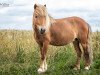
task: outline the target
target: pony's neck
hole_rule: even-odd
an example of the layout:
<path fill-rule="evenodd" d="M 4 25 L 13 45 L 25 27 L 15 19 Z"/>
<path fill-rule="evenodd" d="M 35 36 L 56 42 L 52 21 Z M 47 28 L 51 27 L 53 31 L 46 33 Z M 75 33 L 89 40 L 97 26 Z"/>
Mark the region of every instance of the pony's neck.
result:
<path fill-rule="evenodd" d="M 48 15 L 50 20 L 51 26 L 54 22 L 55 24 L 55 19 L 49 15 Z"/>
<path fill-rule="evenodd" d="M 51 24 L 50 20 L 51 22 L 49 15 L 47 13 L 46 20 L 46 32 L 49 32 L 49 29 L 51 25 Z"/>
<path fill-rule="evenodd" d="M 55 19 L 52 18 L 54 17 L 52 17 L 48 14 L 47 13 L 46 20 L 46 32 L 47 34 L 50 30 L 51 24 L 52 26 L 55 22 Z"/>

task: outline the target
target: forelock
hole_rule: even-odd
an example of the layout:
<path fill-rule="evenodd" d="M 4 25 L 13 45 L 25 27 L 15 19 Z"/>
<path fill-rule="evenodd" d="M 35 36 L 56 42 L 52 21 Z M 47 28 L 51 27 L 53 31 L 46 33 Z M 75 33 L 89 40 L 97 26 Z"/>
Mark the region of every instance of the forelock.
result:
<path fill-rule="evenodd" d="M 46 7 L 42 5 L 38 4 L 36 9 L 35 10 L 35 14 L 44 15 L 48 14 L 47 13 Z"/>

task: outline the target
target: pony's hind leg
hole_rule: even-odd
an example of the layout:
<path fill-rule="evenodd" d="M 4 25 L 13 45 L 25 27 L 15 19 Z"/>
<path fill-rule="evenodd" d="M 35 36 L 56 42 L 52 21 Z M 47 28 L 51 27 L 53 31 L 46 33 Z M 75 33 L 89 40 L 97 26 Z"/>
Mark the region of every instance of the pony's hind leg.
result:
<path fill-rule="evenodd" d="M 76 70 L 80 69 L 80 64 L 81 56 L 82 52 L 80 48 L 78 39 L 75 39 L 75 41 L 73 43 L 75 49 L 77 54 L 77 59 L 76 64 L 74 68 L 74 70 Z"/>
<path fill-rule="evenodd" d="M 81 43 L 81 44 L 83 48 L 85 61 L 85 69 L 88 70 L 90 69 L 91 60 L 90 55 L 90 51 L 88 43 Z"/>

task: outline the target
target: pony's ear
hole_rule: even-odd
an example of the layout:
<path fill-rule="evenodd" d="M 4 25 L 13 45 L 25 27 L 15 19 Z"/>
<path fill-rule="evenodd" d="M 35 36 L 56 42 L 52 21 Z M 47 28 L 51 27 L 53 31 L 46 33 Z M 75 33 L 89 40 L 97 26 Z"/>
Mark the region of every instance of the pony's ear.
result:
<path fill-rule="evenodd" d="M 35 10 L 37 6 L 37 5 L 35 3 L 34 8 Z"/>
<path fill-rule="evenodd" d="M 46 7 L 46 3 L 44 6 Z"/>

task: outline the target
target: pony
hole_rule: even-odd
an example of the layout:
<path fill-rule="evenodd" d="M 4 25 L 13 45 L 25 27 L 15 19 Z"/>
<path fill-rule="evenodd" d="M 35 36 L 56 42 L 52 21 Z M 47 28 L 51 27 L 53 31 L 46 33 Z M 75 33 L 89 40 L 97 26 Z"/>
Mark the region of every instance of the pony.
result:
<path fill-rule="evenodd" d="M 91 31 L 91 29 L 88 23 L 86 22 L 81 18 L 75 16 L 71 17 L 64 18 L 60 19 L 55 19 L 48 14 L 47 10 L 46 5 L 36 4 L 34 6 L 33 20 L 32 21 L 33 23 L 34 37 L 39 46 L 41 55 L 41 61 L 40 66 L 38 70 L 39 73 L 42 73 L 47 71 L 47 67 L 46 56 L 47 50 L 49 45 L 58 46 L 63 46 L 68 44 L 72 42 L 73 42 L 73 44 L 77 54 L 77 59 L 76 63 L 74 67 L 74 70 L 76 70 L 80 69 L 80 61 L 82 53 L 82 51 L 80 47 L 80 45 L 82 46 L 84 54 L 85 64 L 85 68 L 83 69 L 89 70 L 90 68 L 91 63 L 92 59 L 92 51 L 89 45 L 89 35 Z"/>

